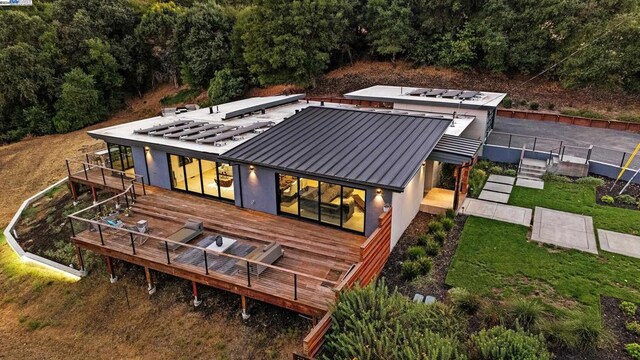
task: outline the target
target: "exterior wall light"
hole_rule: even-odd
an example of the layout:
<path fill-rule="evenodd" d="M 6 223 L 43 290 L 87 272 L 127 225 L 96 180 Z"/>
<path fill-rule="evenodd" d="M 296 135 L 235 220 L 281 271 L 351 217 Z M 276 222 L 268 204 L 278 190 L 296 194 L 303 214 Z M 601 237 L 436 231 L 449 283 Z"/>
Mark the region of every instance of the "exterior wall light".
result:
<path fill-rule="evenodd" d="M 147 146 L 144 147 L 145 152 L 148 152 L 146 153 L 150 152 L 150 148 Z"/>
<path fill-rule="evenodd" d="M 422 164 L 423 167 L 426 166 L 426 162 L 425 160 Z"/>
<path fill-rule="evenodd" d="M 378 188 L 377 190 L 376 188 L 376 194 L 378 195 L 382 195 L 382 189 Z"/>
<path fill-rule="evenodd" d="M 256 168 L 252 165 L 249 166 L 250 171 L 252 171 L 252 173 L 255 169 Z"/>

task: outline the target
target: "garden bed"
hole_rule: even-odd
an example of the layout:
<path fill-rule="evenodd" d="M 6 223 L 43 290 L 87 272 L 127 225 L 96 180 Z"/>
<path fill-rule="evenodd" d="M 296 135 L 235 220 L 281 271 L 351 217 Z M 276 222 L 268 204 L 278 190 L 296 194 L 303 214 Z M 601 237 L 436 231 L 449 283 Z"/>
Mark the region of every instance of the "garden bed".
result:
<path fill-rule="evenodd" d="M 602 177 L 598 177 L 605 181 L 604 185 L 596 187 L 596 200 L 599 205 L 611 206 L 628 209 L 640 209 L 638 203 L 640 200 L 640 184 L 633 183 L 629 185 L 623 194 L 631 196 L 635 199 L 635 203 L 625 203 L 618 198 L 620 190 L 626 185 L 627 181 L 618 181 L 612 191 L 611 189 L 616 180 Z M 615 200 L 614 204 L 609 204 L 602 201 L 602 196 L 612 196 Z"/>

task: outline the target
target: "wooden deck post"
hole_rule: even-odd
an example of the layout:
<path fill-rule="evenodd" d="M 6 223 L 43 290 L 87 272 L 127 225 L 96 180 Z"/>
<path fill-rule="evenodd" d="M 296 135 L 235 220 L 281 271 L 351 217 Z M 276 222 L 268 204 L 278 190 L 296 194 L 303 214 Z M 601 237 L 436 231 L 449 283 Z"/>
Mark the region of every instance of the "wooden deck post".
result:
<path fill-rule="evenodd" d="M 247 310 L 247 304 L 246 297 L 243 295 L 241 295 L 242 311 L 242 319 L 244 320 L 248 320 L 250 317 L 250 315 Z"/>
<path fill-rule="evenodd" d="M 69 185 L 74 203 L 77 199 L 77 194 L 76 190 L 75 185 L 71 179 L 71 177 L 69 177 Z"/>
<path fill-rule="evenodd" d="M 97 202 L 97 194 L 96 189 L 93 185 L 91 188 L 93 200 L 93 201 L 94 206 Z"/>
<path fill-rule="evenodd" d="M 198 294 L 197 283 L 194 281 L 192 281 L 192 286 L 194 298 L 193 304 L 195 308 L 201 305 L 202 301 L 202 300 L 198 298 Z"/>
<path fill-rule="evenodd" d="M 145 274 L 148 286 L 148 291 L 149 295 L 153 295 L 156 291 L 156 287 L 154 283 L 153 279 L 150 272 L 149 268 L 145 266 L 144 268 L 145 272 Z"/>
<path fill-rule="evenodd" d="M 118 277 L 114 275 L 114 271 L 112 263 L 112 259 L 110 256 L 106 256 L 107 269 L 110 276 L 110 283 L 114 283 L 117 282 L 118 278 Z"/>

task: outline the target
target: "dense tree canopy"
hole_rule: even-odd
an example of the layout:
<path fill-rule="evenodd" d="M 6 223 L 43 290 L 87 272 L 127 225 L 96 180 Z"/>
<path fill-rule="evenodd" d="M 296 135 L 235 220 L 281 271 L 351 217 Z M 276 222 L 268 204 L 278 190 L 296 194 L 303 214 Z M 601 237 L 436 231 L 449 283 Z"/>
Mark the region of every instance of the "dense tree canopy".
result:
<path fill-rule="evenodd" d="M 186 83 L 195 89 L 208 89 L 213 103 L 236 98 L 249 86 L 288 83 L 309 86 L 327 69 L 361 58 L 395 59 L 400 56 L 418 65 L 435 65 L 513 74 L 537 74 L 547 69 L 546 75 L 570 87 L 595 86 L 640 92 L 640 5 L 637 0 L 321 0 L 173 0 L 51 0 L 36 2 L 33 7 L 3 8 L 0 14 L 0 143 L 18 139 L 28 134 L 38 135 L 73 130 L 101 120 L 120 107 L 126 94 L 139 95 L 160 83 Z"/>

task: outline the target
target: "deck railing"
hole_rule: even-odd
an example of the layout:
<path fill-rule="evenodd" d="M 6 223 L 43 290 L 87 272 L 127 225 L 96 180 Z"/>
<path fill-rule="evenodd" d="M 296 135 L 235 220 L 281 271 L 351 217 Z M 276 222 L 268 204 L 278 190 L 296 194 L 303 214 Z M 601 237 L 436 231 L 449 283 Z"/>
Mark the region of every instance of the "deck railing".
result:
<path fill-rule="evenodd" d="M 208 266 L 209 261 L 213 256 L 226 258 L 246 262 L 246 287 L 250 288 L 260 279 L 260 275 L 253 274 L 250 268 L 252 264 L 270 269 L 288 277 L 292 287 L 291 300 L 299 301 L 298 284 L 299 280 L 310 280 L 324 285 L 337 286 L 338 282 L 325 279 L 301 272 L 254 260 L 189 244 L 178 242 L 148 233 L 139 232 L 134 226 L 116 226 L 94 218 L 94 214 L 104 214 L 110 211 L 112 203 L 117 204 L 112 208 L 135 213 L 135 209 L 131 210 L 122 209 L 122 199 L 126 200 L 134 185 L 131 184 L 121 193 L 69 215 L 71 229 L 73 238 L 78 239 L 79 232 L 76 227 L 77 223 L 84 224 L 87 229 L 95 229 L 98 233 L 101 246 L 106 246 L 110 242 L 115 242 L 120 246 L 126 248 L 135 256 L 142 245 L 150 244 L 164 251 L 165 257 L 162 261 L 167 264 L 190 271 L 196 271 L 205 276 L 213 277 Z M 203 267 L 197 270 L 195 265 L 187 265 L 176 262 L 177 253 L 170 250 L 171 245 L 188 249 L 197 249 L 201 255 Z M 219 274 L 221 276 L 215 278 L 224 280 L 225 275 Z M 84 214 L 89 214 L 91 218 L 83 217 Z M 153 230 L 152 222 L 148 227 Z M 252 274 L 254 279 L 252 285 Z"/>
<path fill-rule="evenodd" d="M 92 163 L 88 157 L 84 160 L 66 159 L 66 164 L 68 175 L 70 180 L 73 178 L 80 179 L 111 187 L 119 187 L 123 191 L 131 185 L 137 183 L 142 186 L 143 194 L 147 194 L 143 175 L 133 174 L 129 174 L 124 171 L 110 168 L 103 165 Z M 135 186 L 134 185 L 129 192 L 135 197 Z M 108 179 L 115 179 L 115 181 L 108 182 Z"/>

